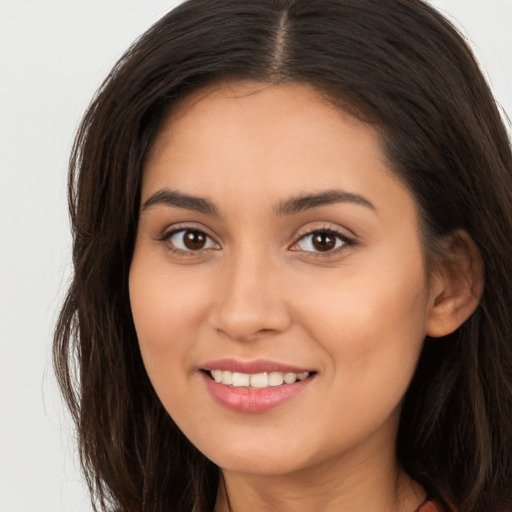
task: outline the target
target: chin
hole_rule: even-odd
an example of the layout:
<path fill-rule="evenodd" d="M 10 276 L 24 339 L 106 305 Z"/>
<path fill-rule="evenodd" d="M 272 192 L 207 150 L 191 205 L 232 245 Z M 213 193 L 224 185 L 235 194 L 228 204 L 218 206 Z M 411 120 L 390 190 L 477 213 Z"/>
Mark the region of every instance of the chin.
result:
<path fill-rule="evenodd" d="M 224 471 L 263 476 L 273 476 L 289 474 L 307 468 L 311 463 L 303 446 L 299 447 L 294 445 L 280 446 L 274 442 L 266 442 L 260 439 L 257 443 L 233 443 L 223 446 L 219 444 L 211 450 L 200 448 L 203 453 Z"/>
<path fill-rule="evenodd" d="M 283 459 L 283 457 L 259 457 L 257 458 L 236 456 L 238 457 L 229 457 L 223 456 L 217 465 L 224 471 L 234 473 L 258 476 L 274 476 L 290 474 L 304 468 L 299 462 L 291 459 Z"/>

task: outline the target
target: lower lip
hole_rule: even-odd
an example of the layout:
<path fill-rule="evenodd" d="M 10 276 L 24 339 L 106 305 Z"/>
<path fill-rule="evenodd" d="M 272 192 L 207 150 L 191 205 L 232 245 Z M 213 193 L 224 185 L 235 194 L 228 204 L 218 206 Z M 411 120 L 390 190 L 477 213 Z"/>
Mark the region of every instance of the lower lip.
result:
<path fill-rule="evenodd" d="M 218 383 L 203 372 L 203 378 L 209 392 L 218 403 L 227 408 L 238 412 L 251 413 L 260 413 L 279 406 L 301 393 L 310 383 L 313 377 L 308 377 L 307 379 L 290 384 L 284 384 L 279 386 L 269 387 L 261 389 L 244 387 L 234 387 Z"/>

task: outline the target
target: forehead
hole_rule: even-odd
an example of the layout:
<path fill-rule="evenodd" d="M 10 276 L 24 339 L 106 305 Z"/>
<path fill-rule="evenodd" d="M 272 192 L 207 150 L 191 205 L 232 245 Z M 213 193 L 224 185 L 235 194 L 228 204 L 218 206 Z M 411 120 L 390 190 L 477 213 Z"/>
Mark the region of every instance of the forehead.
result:
<path fill-rule="evenodd" d="M 376 204 L 390 196 L 392 188 L 411 204 L 415 201 L 389 167 L 377 130 L 371 125 L 362 122 L 335 106 L 322 94 L 311 86 L 302 84 L 276 85 L 252 82 L 214 84 L 199 90 L 185 98 L 169 115 L 155 140 L 147 161 L 143 182 L 143 199 L 163 187 L 184 189 L 186 193 L 216 198 L 225 203 L 236 197 L 267 199 L 277 202 L 287 196 L 338 188 L 354 193 L 372 197 L 369 202 Z"/>
<path fill-rule="evenodd" d="M 261 161 L 266 154 L 268 160 L 274 157 L 283 156 L 282 152 L 295 150 L 303 156 L 308 152 L 315 159 L 343 152 L 343 139 L 350 135 L 357 140 L 357 148 L 345 154 L 345 158 L 355 157 L 362 154 L 381 162 L 385 167 L 385 156 L 381 149 L 380 139 L 375 129 L 368 124 L 364 124 L 335 106 L 322 94 L 311 86 L 302 84 L 277 85 L 248 81 L 231 83 L 217 83 L 195 91 L 177 104 L 167 118 L 154 141 L 147 160 L 146 171 L 166 160 L 170 167 L 195 153 L 195 157 L 199 159 L 202 154 L 222 154 L 226 158 L 235 154 L 244 155 L 248 158 L 258 156 Z M 289 167 L 294 166 L 293 154 L 291 154 Z M 222 152 L 218 145 L 222 141 Z M 215 163 L 210 161 L 208 167 Z"/>
<path fill-rule="evenodd" d="M 210 133 L 211 137 L 195 140 L 199 144 L 205 145 L 215 134 L 219 139 L 223 136 L 227 142 L 240 142 L 250 138 L 255 144 L 261 139 L 261 128 L 267 133 L 278 132 L 284 124 L 288 130 L 273 142 L 278 143 L 284 135 L 298 139 L 299 131 L 306 136 L 304 120 L 307 117 L 309 123 L 320 121 L 325 124 L 330 121 L 336 123 L 342 116 L 347 123 L 357 121 L 333 105 L 326 96 L 307 84 L 276 85 L 251 81 L 217 82 L 193 92 L 179 102 L 168 116 L 152 147 L 151 157 L 155 157 L 169 145 L 179 141 L 183 142 L 188 134 L 193 139 L 194 135 Z"/>

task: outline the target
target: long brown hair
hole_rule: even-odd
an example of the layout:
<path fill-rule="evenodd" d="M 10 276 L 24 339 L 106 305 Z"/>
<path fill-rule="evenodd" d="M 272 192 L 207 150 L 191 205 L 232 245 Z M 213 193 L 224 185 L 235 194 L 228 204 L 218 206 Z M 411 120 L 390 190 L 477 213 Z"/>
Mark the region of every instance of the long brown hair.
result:
<path fill-rule="evenodd" d="M 71 156 L 69 194 L 74 243 L 73 253 L 74 275 L 56 328 L 54 354 L 56 372 L 77 426 L 82 466 L 97 510 L 130 511 L 212 511 L 219 479 L 219 469 L 190 444 L 161 405 L 144 369 L 132 320 L 128 292 L 128 277 L 138 219 L 141 178 L 148 149 L 165 116 L 185 95 L 215 80 L 251 79 L 273 83 L 292 82 L 311 84 L 336 104 L 379 129 L 390 165 L 414 194 L 420 210 L 426 252 L 435 257 L 436 240 L 457 229 L 465 229 L 479 247 L 485 264 L 486 286 L 478 309 L 456 333 L 439 340 L 427 340 L 404 403 L 397 443 L 398 459 L 404 469 L 433 495 L 465 512 L 502 512 L 512 509 L 512 168 L 510 144 L 496 104 L 470 50 L 455 29 L 432 8 L 418 0 L 189 0 L 162 18 L 127 51 L 108 76 L 83 119 Z"/>

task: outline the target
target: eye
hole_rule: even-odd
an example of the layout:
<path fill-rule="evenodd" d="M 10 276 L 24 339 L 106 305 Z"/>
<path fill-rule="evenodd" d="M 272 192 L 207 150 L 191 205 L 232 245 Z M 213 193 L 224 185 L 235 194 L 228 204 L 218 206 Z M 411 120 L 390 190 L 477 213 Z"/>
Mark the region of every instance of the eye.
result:
<path fill-rule="evenodd" d="M 325 230 L 317 230 L 304 235 L 293 245 L 291 249 L 305 252 L 324 253 L 334 252 L 346 245 L 354 245 L 354 241 L 336 231 L 323 229 Z"/>
<path fill-rule="evenodd" d="M 207 234 L 202 231 L 194 229 L 181 229 L 172 232 L 166 235 L 165 238 L 166 243 L 171 245 L 171 249 L 186 252 L 196 252 L 208 249 L 217 249 L 220 247 Z"/>

